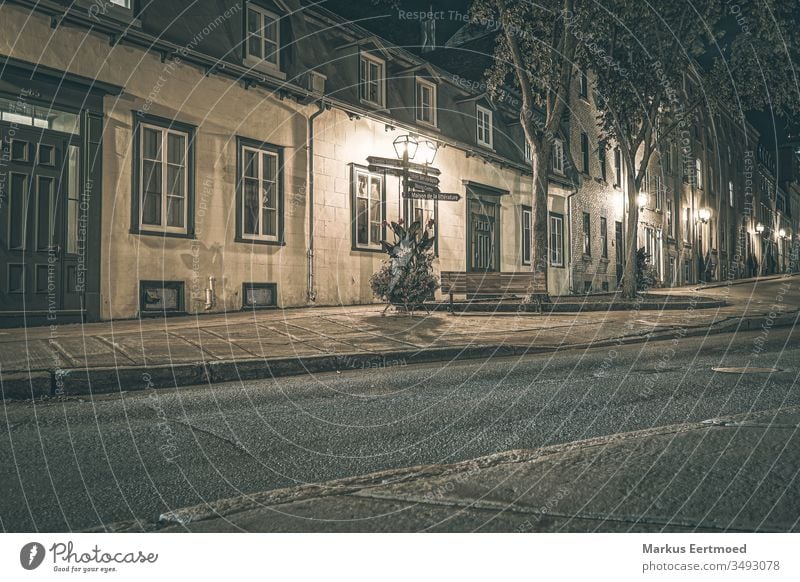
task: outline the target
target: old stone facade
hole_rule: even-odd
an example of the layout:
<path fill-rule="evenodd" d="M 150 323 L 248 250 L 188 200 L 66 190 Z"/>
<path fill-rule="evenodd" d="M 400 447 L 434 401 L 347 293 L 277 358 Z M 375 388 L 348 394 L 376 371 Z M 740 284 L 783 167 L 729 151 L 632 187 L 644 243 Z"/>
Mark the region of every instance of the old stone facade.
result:
<path fill-rule="evenodd" d="M 236 311 L 250 308 L 373 303 L 368 281 L 384 258 L 378 243 L 386 234 L 385 220 L 434 220 L 438 270 L 529 271 L 531 172 L 513 100 L 499 101 L 441 69 L 318 6 L 305 6 L 298 0 L 252 0 L 244 3 L 176 1 L 142 6 L 129 0 L 83 0 L 76 2 L 8 2 L 0 6 L 0 51 L 5 63 L 1 82 L 4 195 L 0 315 L 5 323 L 134 318 L 150 314 Z M 791 211 L 798 195 L 797 174 L 779 184 L 754 130 L 728 119 L 708 119 L 656 155 L 644 193 L 638 242 L 650 251 L 664 286 L 792 269 L 789 250 L 798 230 Z M 600 148 L 592 97 L 577 73 L 569 117 L 558 140 L 564 153 L 552 166 L 549 191 L 549 292 L 555 295 L 615 291 L 619 282 L 626 210 L 613 147 Z M 459 201 L 412 201 L 403 197 L 400 177 L 369 166 L 369 158 L 397 158 L 393 142 L 403 134 L 438 145 L 439 191 L 458 194 Z"/>

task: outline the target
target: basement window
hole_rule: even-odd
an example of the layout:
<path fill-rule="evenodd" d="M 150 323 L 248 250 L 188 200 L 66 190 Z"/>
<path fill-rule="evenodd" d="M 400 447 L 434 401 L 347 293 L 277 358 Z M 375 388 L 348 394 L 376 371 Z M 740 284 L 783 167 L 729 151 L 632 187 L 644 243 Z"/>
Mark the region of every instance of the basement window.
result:
<path fill-rule="evenodd" d="M 242 294 L 243 302 L 243 309 L 250 309 L 273 308 L 277 307 L 277 283 L 243 283 L 243 290 Z"/>
<path fill-rule="evenodd" d="M 140 281 L 140 313 L 143 315 L 154 315 L 172 313 L 183 313 L 184 309 L 183 305 L 184 301 L 184 283 L 181 281 Z"/>

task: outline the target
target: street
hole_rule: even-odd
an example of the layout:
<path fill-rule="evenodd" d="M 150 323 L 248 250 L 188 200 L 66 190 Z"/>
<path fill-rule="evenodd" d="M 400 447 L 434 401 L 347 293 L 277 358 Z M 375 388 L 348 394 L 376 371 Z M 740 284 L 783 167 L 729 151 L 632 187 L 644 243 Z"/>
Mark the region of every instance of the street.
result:
<path fill-rule="evenodd" d="M 136 518 L 154 522 L 164 511 L 243 494 L 421 464 L 449 463 L 512 449 L 526 449 L 635 430 L 800 404 L 796 366 L 800 353 L 790 327 L 759 331 L 683 338 L 636 345 L 576 350 L 522 357 L 392 367 L 199 387 L 131 392 L 94 398 L 80 397 L 36 403 L 4 402 L 0 423 L 0 457 L 2 492 L 0 499 L 0 527 L 6 531 L 55 531 L 80 530 Z M 738 367 L 749 365 L 783 370 L 769 374 L 714 373 L 711 367 Z"/>

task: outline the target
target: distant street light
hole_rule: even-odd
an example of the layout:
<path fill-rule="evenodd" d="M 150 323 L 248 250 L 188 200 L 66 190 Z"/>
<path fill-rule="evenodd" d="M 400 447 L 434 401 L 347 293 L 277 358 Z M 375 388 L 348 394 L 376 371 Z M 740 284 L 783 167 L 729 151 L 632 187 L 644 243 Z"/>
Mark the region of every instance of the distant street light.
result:
<path fill-rule="evenodd" d="M 647 193 L 641 191 L 638 195 L 637 200 L 639 208 L 641 209 L 645 208 L 648 202 L 648 197 Z"/>
<path fill-rule="evenodd" d="M 781 228 L 778 233 L 779 237 L 783 239 L 784 238 L 786 238 L 787 234 L 786 230 L 783 228 Z"/>
<path fill-rule="evenodd" d="M 755 228 L 756 232 L 760 234 L 764 232 L 765 228 L 763 224 L 759 222 L 759 223 L 756 224 Z"/>

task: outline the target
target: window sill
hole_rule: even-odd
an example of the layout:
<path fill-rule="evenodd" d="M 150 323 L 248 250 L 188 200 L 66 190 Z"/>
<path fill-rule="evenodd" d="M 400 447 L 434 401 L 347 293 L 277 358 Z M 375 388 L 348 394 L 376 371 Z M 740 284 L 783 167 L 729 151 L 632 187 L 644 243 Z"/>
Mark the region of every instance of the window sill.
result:
<path fill-rule="evenodd" d="M 134 18 L 132 8 L 126 8 L 115 4 L 107 0 L 76 0 L 74 6 L 77 8 L 85 9 L 90 19 L 99 22 L 104 20 L 114 23 L 125 25 L 126 27 L 141 28 L 141 19 Z"/>
<path fill-rule="evenodd" d="M 243 60 L 243 65 L 252 69 L 252 70 L 264 73 L 272 77 L 285 81 L 287 77 L 286 73 L 282 72 L 278 67 L 263 60 L 248 56 Z"/>
<path fill-rule="evenodd" d="M 286 246 L 286 242 L 279 240 L 267 240 L 244 238 L 239 236 L 234 237 L 234 242 L 239 243 L 260 245 L 275 246 Z"/>
<path fill-rule="evenodd" d="M 610 263 L 610 259 L 606 257 L 602 257 L 598 260 L 602 263 L 603 263 L 607 264 Z"/>
<path fill-rule="evenodd" d="M 378 112 L 386 114 L 390 114 L 390 110 L 383 104 L 379 103 L 375 103 L 364 99 L 359 99 L 361 105 L 367 107 L 372 108 L 374 112 Z"/>
<path fill-rule="evenodd" d="M 559 268 L 563 269 L 564 267 L 563 263 L 561 264 L 550 264 L 549 266 L 552 268 Z"/>
<path fill-rule="evenodd" d="M 385 254 L 384 253 L 383 249 L 380 247 L 369 247 L 351 246 L 351 250 L 356 252 L 377 253 Z"/>
<path fill-rule="evenodd" d="M 247 305 L 248 306 L 242 306 L 241 311 L 243 312 L 250 311 L 275 310 L 278 309 L 278 305 Z"/>
<path fill-rule="evenodd" d="M 420 126 L 426 129 L 432 130 L 437 132 L 441 132 L 441 130 L 438 125 L 439 124 L 426 122 L 418 119 L 416 119 L 416 123 Z"/>
<path fill-rule="evenodd" d="M 589 254 L 584 253 L 582 256 L 582 260 L 585 261 L 590 261 L 592 260 L 592 256 Z"/>
<path fill-rule="evenodd" d="M 133 228 L 128 232 L 135 235 L 152 236 L 171 238 L 192 239 L 196 239 L 194 233 L 187 233 L 152 230 L 148 230 Z"/>

